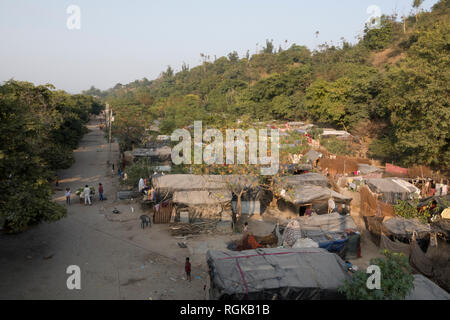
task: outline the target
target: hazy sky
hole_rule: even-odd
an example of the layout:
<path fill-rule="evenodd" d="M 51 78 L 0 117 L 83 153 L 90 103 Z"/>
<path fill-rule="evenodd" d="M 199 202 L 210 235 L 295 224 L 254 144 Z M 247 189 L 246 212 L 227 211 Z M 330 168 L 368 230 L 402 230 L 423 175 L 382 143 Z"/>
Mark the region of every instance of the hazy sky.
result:
<path fill-rule="evenodd" d="M 145 77 L 152 80 L 170 65 L 178 72 L 184 61 L 192 67 L 200 63 L 200 52 L 219 57 L 235 50 L 242 56 L 249 50 L 253 53 L 265 43 L 265 39 L 273 39 L 276 47 L 287 39 L 289 44 L 296 43 L 313 49 L 320 43 L 333 41 L 337 45 L 342 37 L 353 43 L 369 17 L 366 9 L 372 5 L 378 6 L 383 14 L 390 14 L 395 11 L 401 15 L 410 12 L 412 0 L 265 0 L 127 0 L 70 0 L 0 0 L 0 82 L 12 78 L 38 84 L 51 83 L 60 89 L 75 93 L 94 85 L 101 89 L 107 89 L 119 82 L 123 84 Z M 81 28 L 71 30 L 66 26 L 69 15 L 66 10 L 72 4 L 80 7 Z M 426 0 L 422 8 L 428 9 L 438 0 Z M 315 34 L 316 30 L 320 32 L 316 40 Z"/>

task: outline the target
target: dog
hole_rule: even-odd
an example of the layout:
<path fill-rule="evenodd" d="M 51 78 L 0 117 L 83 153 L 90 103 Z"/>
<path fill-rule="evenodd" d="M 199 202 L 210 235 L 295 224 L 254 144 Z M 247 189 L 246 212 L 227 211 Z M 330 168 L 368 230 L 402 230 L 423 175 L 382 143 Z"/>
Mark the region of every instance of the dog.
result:
<path fill-rule="evenodd" d="M 143 229 L 147 226 L 150 226 L 151 228 L 151 220 L 149 216 L 145 215 L 141 215 L 140 217 L 141 221 L 141 226 Z"/>

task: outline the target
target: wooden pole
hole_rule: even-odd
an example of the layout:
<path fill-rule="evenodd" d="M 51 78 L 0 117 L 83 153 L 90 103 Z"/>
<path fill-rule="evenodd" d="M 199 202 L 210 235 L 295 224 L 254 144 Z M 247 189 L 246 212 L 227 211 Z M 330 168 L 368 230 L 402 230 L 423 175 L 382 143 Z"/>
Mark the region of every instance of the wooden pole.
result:
<path fill-rule="evenodd" d="M 110 110 L 109 121 L 109 150 L 111 153 L 111 135 L 112 119 L 112 109 Z"/>

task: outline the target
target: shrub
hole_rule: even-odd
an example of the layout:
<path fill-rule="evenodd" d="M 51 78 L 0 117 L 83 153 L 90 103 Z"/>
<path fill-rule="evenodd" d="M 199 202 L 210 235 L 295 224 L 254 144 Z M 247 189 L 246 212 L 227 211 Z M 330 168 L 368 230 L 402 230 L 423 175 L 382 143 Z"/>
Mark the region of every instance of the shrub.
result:
<path fill-rule="evenodd" d="M 392 252 L 386 250 L 382 251 L 384 257 L 372 259 L 370 263 L 379 267 L 381 272 L 381 289 L 367 289 L 367 281 L 370 275 L 364 271 L 358 270 L 353 276 L 351 281 L 345 281 L 345 284 L 339 288 L 339 292 L 345 294 L 348 300 L 404 300 L 407 295 L 411 292 L 414 287 L 413 281 L 412 270 L 406 257 L 402 254 Z"/>

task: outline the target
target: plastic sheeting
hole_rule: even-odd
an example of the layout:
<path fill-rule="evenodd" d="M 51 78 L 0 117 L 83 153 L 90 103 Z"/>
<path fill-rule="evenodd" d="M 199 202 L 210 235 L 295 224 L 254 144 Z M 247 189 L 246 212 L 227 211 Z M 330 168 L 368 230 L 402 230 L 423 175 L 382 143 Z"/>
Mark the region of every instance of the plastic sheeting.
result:
<path fill-rule="evenodd" d="M 337 213 L 331 213 L 333 214 L 320 215 L 308 217 L 301 217 L 297 219 L 300 223 L 302 236 L 309 238 L 318 243 L 320 248 L 323 248 L 331 252 L 339 253 L 343 252 L 344 249 L 348 240 L 347 231 L 351 230 L 356 231 L 357 228 L 351 216 L 342 216 Z"/>
<path fill-rule="evenodd" d="M 258 178 L 254 176 L 238 175 L 205 175 L 183 174 L 170 174 L 168 175 L 163 175 L 155 177 L 152 180 L 153 186 L 160 191 L 167 191 L 171 192 L 178 191 L 214 190 L 221 190 L 230 189 L 230 186 L 237 185 L 241 186 L 244 188 L 256 188 L 258 184 Z"/>
<path fill-rule="evenodd" d="M 346 280 L 351 280 L 344 261 L 336 255 L 319 248 L 288 249 L 268 248 L 240 252 L 226 251 L 207 251 L 206 257 L 210 272 L 211 285 L 209 293 L 211 299 L 246 299 L 253 300 L 257 299 L 266 300 L 276 299 L 283 300 L 302 300 L 339 299 L 344 297 L 336 291 Z"/>
<path fill-rule="evenodd" d="M 383 201 L 388 203 L 395 204 L 399 200 L 408 200 L 412 198 L 415 193 L 420 192 L 415 186 L 403 180 L 399 179 L 387 178 L 382 179 L 367 179 L 366 183 L 373 192 L 382 194 Z"/>
<path fill-rule="evenodd" d="M 417 233 L 417 238 L 420 239 L 426 238 L 430 234 L 431 230 L 430 226 L 424 224 L 417 219 L 407 219 L 400 217 L 395 217 L 390 219 L 385 220 L 382 224 L 384 232 L 389 236 L 394 236 L 398 238 L 405 238 L 410 239 L 415 231 L 416 235 Z"/>
<path fill-rule="evenodd" d="M 319 244 L 313 240 L 309 238 L 299 238 L 292 247 L 293 248 L 318 248 L 319 246 Z"/>
<path fill-rule="evenodd" d="M 408 259 L 410 255 L 410 245 L 408 244 L 403 243 L 397 240 L 395 241 L 390 240 L 388 237 L 383 234 L 381 234 L 380 245 L 380 249 L 386 249 L 393 252 L 398 253 L 403 253 Z"/>
<path fill-rule="evenodd" d="M 379 172 L 382 171 L 380 168 L 366 164 L 358 164 L 358 172 L 359 170 L 362 175 L 367 175 L 373 173 Z"/>
<path fill-rule="evenodd" d="M 322 157 L 323 155 L 323 154 L 318 152 L 314 150 L 309 150 L 304 156 L 307 160 L 308 161 L 313 162 Z"/>
<path fill-rule="evenodd" d="M 415 240 L 411 244 L 411 248 L 410 263 L 412 267 L 420 272 L 426 276 L 432 277 L 433 275 L 433 264 L 431 260 L 425 254 L 421 249 Z"/>
<path fill-rule="evenodd" d="M 338 193 L 331 189 L 318 186 L 314 185 L 303 185 L 301 186 L 297 186 L 294 190 L 286 192 L 282 198 L 292 203 L 297 205 L 308 204 L 315 202 L 319 202 L 328 201 L 329 197 L 333 197 L 335 201 L 348 203 L 353 199 Z"/>
<path fill-rule="evenodd" d="M 314 231 L 320 231 L 321 233 L 328 232 L 345 232 L 346 229 L 352 229 L 356 230 L 356 225 L 351 216 L 347 215 L 343 216 L 338 213 L 334 212 L 334 213 L 323 215 L 319 215 L 307 217 L 300 217 L 297 219 L 300 223 L 302 231 L 306 233 Z"/>
<path fill-rule="evenodd" d="M 232 198 L 231 192 L 228 190 L 217 190 L 212 191 L 178 191 L 173 193 L 173 202 L 175 203 L 189 205 L 211 205 L 229 202 L 231 202 Z"/>
<path fill-rule="evenodd" d="M 406 297 L 406 300 L 450 300 L 450 294 L 448 293 L 433 282 L 422 275 L 415 274 L 414 277 L 414 288 L 412 292 Z"/>
<path fill-rule="evenodd" d="M 285 188 L 293 187 L 298 186 L 302 186 L 307 184 L 310 185 L 314 185 L 324 187 L 328 187 L 328 179 L 324 176 L 320 174 L 316 173 L 307 173 L 303 174 L 281 177 L 275 181 L 281 186 Z"/>

